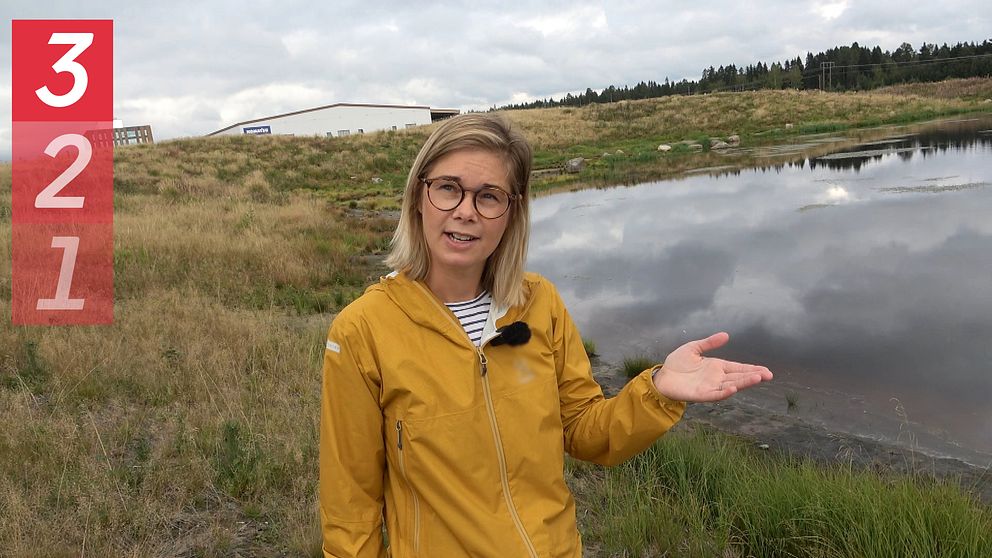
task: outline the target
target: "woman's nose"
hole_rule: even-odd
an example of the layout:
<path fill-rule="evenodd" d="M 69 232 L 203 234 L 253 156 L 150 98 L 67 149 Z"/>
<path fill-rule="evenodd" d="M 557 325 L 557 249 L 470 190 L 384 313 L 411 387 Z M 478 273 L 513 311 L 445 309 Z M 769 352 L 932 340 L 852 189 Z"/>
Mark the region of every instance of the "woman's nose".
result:
<path fill-rule="evenodd" d="M 475 206 L 475 193 L 468 190 L 464 190 L 464 194 L 460 203 L 455 208 L 453 212 L 455 216 L 464 219 L 476 218 L 478 215 Z"/>

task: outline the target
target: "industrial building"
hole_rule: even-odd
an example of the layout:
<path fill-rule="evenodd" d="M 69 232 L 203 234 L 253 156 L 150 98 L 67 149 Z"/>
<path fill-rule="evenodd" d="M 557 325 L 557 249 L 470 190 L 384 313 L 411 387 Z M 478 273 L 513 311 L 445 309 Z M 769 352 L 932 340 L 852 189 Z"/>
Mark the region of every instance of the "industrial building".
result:
<path fill-rule="evenodd" d="M 427 106 L 414 106 L 367 104 L 338 103 L 329 105 L 262 118 L 239 122 L 207 135 L 276 135 L 321 136 L 336 137 L 382 130 L 397 130 L 427 124 L 458 114 L 458 109 L 432 109 Z"/>

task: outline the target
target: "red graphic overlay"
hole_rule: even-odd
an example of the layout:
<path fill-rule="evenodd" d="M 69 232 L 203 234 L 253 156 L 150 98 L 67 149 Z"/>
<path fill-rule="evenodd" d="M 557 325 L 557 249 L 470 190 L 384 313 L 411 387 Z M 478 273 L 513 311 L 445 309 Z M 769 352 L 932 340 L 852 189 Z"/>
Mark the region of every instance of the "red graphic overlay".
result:
<path fill-rule="evenodd" d="M 113 224 L 21 224 L 13 227 L 12 250 L 13 275 L 12 280 L 12 321 L 16 324 L 60 325 L 81 324 L 111 324 L 113 319 Z"/>
<path fill-rule="evenodd" d="M 12 22 L 12 112 L 13 116 L 12 223 L 12 323 L 17 324 L 69 325 L 113 323 L 113 22 L 109 20 L 16 20 Z"/>
<path fill-rule="evenodd" d="M 15 122 L 13 123 L 12 220 L 15 225 L 25 223 L 111 223 L 113 219 L 113 146 L 111 122 Z"/>
<path fill-rule="evenodd" d="M 14 121 L 58 121 L 113 120 L 113 22 L 109 20 L 13 20 L 12 25 L 12 115 Z"/>

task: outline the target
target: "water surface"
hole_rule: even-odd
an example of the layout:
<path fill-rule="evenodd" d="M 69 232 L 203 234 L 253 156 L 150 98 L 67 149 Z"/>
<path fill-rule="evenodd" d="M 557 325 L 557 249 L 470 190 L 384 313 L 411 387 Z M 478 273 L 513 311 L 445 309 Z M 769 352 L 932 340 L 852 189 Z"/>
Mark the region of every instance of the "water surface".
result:
<path fill-rule="evenodd" d="M 529 267 L 554 280 L 585 337 L 594 341 L 606 360 L 616 362 L 634 353 L 662 357 L 679 344 L 723 329 L 732 334 L 731 344 L 717 355 L 766 364 L 776 373 L 776 382 L 750 396 L 786 409 L 786 394 L 808 416 L 864 435 L 910 443 L 987 465 L 992 455 L 992 118 L 945 123 L 829 155 L 776 167 L 738 171 L 718 176 L 701 175 L 634 186 L 559 194 L 534 200 Z"/>

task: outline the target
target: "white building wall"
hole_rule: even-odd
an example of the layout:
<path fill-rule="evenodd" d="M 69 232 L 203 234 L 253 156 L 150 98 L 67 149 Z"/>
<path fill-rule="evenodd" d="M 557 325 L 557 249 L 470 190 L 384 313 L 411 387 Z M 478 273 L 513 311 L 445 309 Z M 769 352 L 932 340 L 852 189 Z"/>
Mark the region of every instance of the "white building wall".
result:
<path fill-rule="evenodd" d="M 428 107 L 353 106 L 336 106 L 242 124 L 218 133 L 217 135 L 238 135 L 245 134 L 245 128 L 255 130 L 255 133 L 264 132 L 264 127 L 268 126 L 272 135 L 284 134 L 305 136 L 310 135 L 324 136 L 329 135 L 336 137 L 343 135 L 342 131 L 346 131 L 350 134 L 358 134 L 360 129 L 365 132 L 380 130 L 403 129 L 411 125 L 431 124 L 431 113 Z"/>

